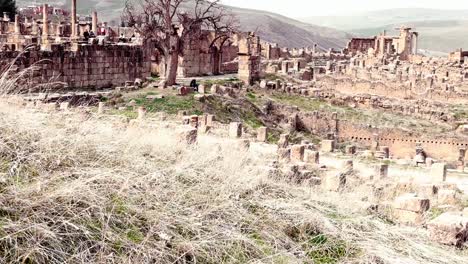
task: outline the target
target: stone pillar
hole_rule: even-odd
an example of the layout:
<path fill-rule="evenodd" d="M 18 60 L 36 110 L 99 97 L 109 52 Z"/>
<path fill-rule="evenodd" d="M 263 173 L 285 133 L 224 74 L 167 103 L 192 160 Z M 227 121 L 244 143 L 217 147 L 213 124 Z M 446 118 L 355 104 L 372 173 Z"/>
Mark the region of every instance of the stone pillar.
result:
<path fill-rule="evenodd" d="M 77 27 L 76 23 L 77 19 L 76 7 L 77 9 L 76 0 L 72 0 L 71 15 L 71 26 L 72 30 L 71 37 L 72 39 L 76 39 L 78 37 L 77 32 Z"/>
<path fill-rule="evenodd" d="M 102 114 L 104 113 L 105 103 L 103 102 L 99 102 L 98 107 L 98 112 L 96 113 L 101 114 Z"/>
<path fill-rule="evenodd" d="M 459 151 L 459 157 L 457 166 L 459 171 L 464 172 L 465 166 L 465 158 L 467 150 L 464 148 L 460 148 Z"/>
<path fill-rule="evenodd" d="M 434 163 L 431 168 L 430 174 L 432 182 L 435 183 L 439 183 L 444 182 L 446 181 L 447 173 L 447 167 L 445 163 Z"/>
<path fill-rule="evenodd" d="M 47 38 L 49 34 L 48 16 L 48 4 L 44 4 L 43 7 L 43 29 L 42 34 L 43 38 Z M 74 0 L 72 1 L 77 1 L 75 0 Z"/>
<path fill-rule="evenodd" d="M 417 56 L 418 50 L 418 35 L 417 33 L 413 33 L 414 43 L 413 41 L 414 47 L 413 46 L 414 50 L 413 52 L 415 56 L 416 54 Z"/>
<path fill-rule="evenodd" d="M 229 137 L 232 138 L 241 138 L 242 134 L 242 123 L 236 122 L 231 122 L 229 128 Z"/>
<path fill-rule="evenodd" d="M 15 34 L 19 34 L 22 32 L 20 32 L 21 30 L 20 25 L 19 16 L 17 13 L 15 16 L 14 28 L 14 32 Z"/>
<path fill-rule="evenodd" d="M 62 35 L 61 32 L 61 26 L 62 25 L 58 24 L 56 26 L 56 36 L 58 36 L 58 37 Z"/>
<path fill-rule="evenodd" d="M 257 134 L 257 140 L 260 142 L 266 142 L 268 138 L 268 128 L 266 127 L 260 127 L 259 129 L 258 127 Z"/>
<path fill-rule="evenodd" d="M 97 30 L 98 18 L 97 11 L 93 11 L 92 16 L 92 29 L 91 29 L 93 33 L 97 35 L 97 32 L 98 28 Z"/>
<path fill-rule="evenodd" d="M 32 26 L 32 35 L 37 35 L 38 33 L 38 25 L 36 21 L 36 20 L 33 19 Z"/>
<path fill-rule="evenodd" d="M 147 111 L 146 108 L 143 107 L 139 107 L 138 110 L 138 115 L 137 119 L 139 120 L 143 120 L 145 117 Z"/>

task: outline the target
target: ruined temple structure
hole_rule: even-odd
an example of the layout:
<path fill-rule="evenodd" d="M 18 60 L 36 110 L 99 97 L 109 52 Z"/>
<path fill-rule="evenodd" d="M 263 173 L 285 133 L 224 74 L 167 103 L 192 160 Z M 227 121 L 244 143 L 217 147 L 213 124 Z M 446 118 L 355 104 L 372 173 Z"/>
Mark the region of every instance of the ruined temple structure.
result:
<path fill-rule="evenodd" d="M 379 57 L 388 56 L 398 56 L 400 60 L 408 60 L 411 55 L 417 55 L 418 45 L 418 39 L 419 33 L 411 31 L 413 29 L 403 26 L 399 29 L 400 33 L 399 36 L 387 36 L 386 31 L 379 35 L 371 38 L 353 38 L 348 44 L 344 52 L 353 55 L 361 54 L 372 55 Z"/>
<path fill-rule="evenodd" d="M 464 51 L 464 50 L 460 48 L 461 49 L 459 49 L 455 51 L 450 53 L 448 58 L 449 60 L 449 61 L 457 63 L 463 63 L 468 62 L 468 51 Z"/>
<path fill-rule="evenodd" d="M 14 61 L 13 69 L 17 72 L 38 64 L 47 66 L 35 67 L 27 82 L 31 86 L 43 86 L 48 83 L 63 84 L 63 88 L 76 89 L 100 89 L 121 86 L 128 82 L 154 75 L 164 76 L 167 66 L 165 59 L 152 44 L 144 40 L 133 28 L 114 26 L 99 20 L 98 13 L 94 11 L 91 15 L 81 16 L 77 14 L 77 0 L 71 0 L 71 12 L 45 5 L 21 8 L 12 22 L 6 13 L 0 21 L 0 44 L 1 48 L 0 65 L 4 68 Z M 231 73 L 239 73 L 239 78 L 250 84 L 257 79 L 261 72 L 260 61 L 262 51 L 259 38 L 252 33 L 242 33 L 220 36 L 209 30 L 200 29 L 193 33 L 192 37 L 179 58 L 178 77 L 190 77 Z M 268 56 L 280 57 L 280 50 L 277 46 L 271 48 Z"/>

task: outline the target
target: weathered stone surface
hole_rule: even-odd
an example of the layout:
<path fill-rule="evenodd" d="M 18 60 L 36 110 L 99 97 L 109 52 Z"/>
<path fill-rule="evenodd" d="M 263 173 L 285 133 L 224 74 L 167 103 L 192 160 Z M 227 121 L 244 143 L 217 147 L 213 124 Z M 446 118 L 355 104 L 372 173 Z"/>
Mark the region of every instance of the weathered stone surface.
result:
<path fill-rule="evenodd" d="M 380 164 L 375 167 L 375 171 L 376 175 L 379 179 L 383 179 L 388 177 L 389 164 Z"/>
<path fill-rule="evenodd" d="M 412 194 L 409 194 L 398 197 L 395 201 L 394 204 L 394 208 L 402 210 L 414 212 L 418 213 L 422 213 L 428 211 L 430 207 L 430 200 L 424 198 L 416 197 Z"/>
<path fill-rule="evenodd" d="M 460 247 L 467 242 L 468 238 L 468 217 L 464 217 L 462 213 L 449 213 L 451 212 L 443 214 L 431 221 L 427 225 L 429 232 L 431 240 L 435 241 L 442 244 L 455 246 Z"/>
<path fill-rule="evenodd" d="M 178 136 L 180 141 L 187 144 L 193 144 L 197 142 L 197 129 L 195 128 L 191 128 L 187 127 L 178 131 Z"/>
<path fill-rule="evenodd" d="M 296 162 L 300 162 L 304 161 L 304 153 L 305 149 L 304 145 L 295 145 L 291 147 L 291 161 Z"/>
<path fill-rule="evenodd" d="M 231 122 L 229 128 L 229 137 L 232 138 L 240 138 L 242 135 L 242 123 L 236 122 Z"/>
<path fill-rule="evenodd" d="M 327 175 L 325 178 L 324 183 L 323 181 L 325 190 L 337 192 L 344 188 L 346 184 L 346 177 L 344 174 L 340 173 L 339 174 L 333 175 Z"/>
<path fill-rule="evenodd" d="M 306 149 L 304 155 L 304 162 L 311 164 L 319 164 L 320 160 L 320 155 L 318 151 L 313 151 L 309 149 Z"/>
<path fill-rule="evenodd" d="M 281 133 L 280 138 L 278 142 L 278 147 L 281 148 L 287 148 L 289 144 L 289 134 L 282 134 Z"/>
<path fill-rule="evenodd" d="M 261 127 L 257 129 L 257 140 L 260 142 L 266 142 L 268 138 L 268 128 L 266 127 Z"/>
<path fill-rule="evenodd" d="M 333 152 L 334 150 L 334 140 L 322 140 L 321 145 L 321 151 L 324 152 Z"/>
<path fill-rule="evenodd" d="M 393 213 L 394 215 L 395 220 L 399 223 L 404 224 L 415 225 L 419 225 L 423 223 L 424 219 L 423 214 L 416 212 L 399 209 L 394 209 Z"/>
<path fill-rule="evenodd" d="M 290 160 L 290 149 L 286 148 L 279 148 L 277 151 L 278 156 L 278 160 L 282 162 L 289 162 Z"/>
<path fill-rule="evenodd" d="M 431 168 L 430 174 L 432 181 L 433 182 L 437 183 L 446 181 L 447 171 L 447 167 L 445 163 L 434 163 Z"/>
<path fill-rule="evenodd" d="M 356 146 L 352 145 L 347 145 L 345 148 L 345 153 L 349 155 L 354 155 L 356 152 Z"/>
<path fill-rule="evenodd" d="M 458 197 L 458 193 L 456 190 L 452 190 L 442 189 L 444 190 L 439 190 L 437 197 L 437 200 L 438 204 L 443 205 L 456 205 L 460 203 L 460 198 Z"/>

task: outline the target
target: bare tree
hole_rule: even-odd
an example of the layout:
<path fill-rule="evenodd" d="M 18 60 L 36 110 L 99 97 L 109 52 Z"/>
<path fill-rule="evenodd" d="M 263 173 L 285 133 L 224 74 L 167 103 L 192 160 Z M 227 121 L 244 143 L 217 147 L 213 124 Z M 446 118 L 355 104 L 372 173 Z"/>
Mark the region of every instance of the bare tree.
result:
<path fill-rule="evenodd" d="M 226 10 L 219 4 L 220 0 L 126 0 L 123 18 L 127 23 L 135 28 L 146 40 L 150 40 L 155 43 L 155 48 L 164 56 L 167 66 L 165 79 L 168 85 L 173 85 L 176 81 L 179 55 L 183 55 L 184 46 L 189 40 L 202 32 L 202 30 L 211 30 L 215 32 L 217 38 L 231 34 L 234 30 L 236 25 L 234 17 L 228 14 Z"/>

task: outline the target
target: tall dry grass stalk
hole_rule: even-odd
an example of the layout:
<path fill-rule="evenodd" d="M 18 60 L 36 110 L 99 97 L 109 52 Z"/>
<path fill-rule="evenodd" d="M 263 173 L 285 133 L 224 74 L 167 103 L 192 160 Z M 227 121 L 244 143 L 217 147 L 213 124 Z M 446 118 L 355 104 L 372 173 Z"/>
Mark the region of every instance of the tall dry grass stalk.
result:
<path fill-rule="evenodd" d="M 5 263 L 288 263 L 333 263 L 337 262 L 358 263 L 466 263 L 466 254 L 430 243 L 426 233 L 420 229 L 399 227 L 367 214 L 365 210 L 367 203 L 362 201 L 367 193 L 353 192 L 340 194 L 324 193 L 320 189 L 294 185 L 269 178 L 265 169 L 274 157 L 274 153 L 236 150 L 231 141 L 211 136 L 200 136 L 197 146 L 188 146 L 177 142 L 174 133 L 176 125 L 172 123 L 147 121 L 152 124 L 150 128 L 128 129 L 118 117 L 85 115 L 78 112 L 44 113 L 16 107 L 2 102 L 0 106 L 0 262 Z"/>

